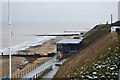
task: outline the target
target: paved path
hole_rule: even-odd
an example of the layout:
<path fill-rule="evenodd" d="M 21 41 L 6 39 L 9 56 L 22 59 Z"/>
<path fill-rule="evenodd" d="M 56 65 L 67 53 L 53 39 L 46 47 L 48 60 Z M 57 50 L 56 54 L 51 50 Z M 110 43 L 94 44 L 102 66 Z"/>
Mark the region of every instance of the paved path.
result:
<path fill-rule="evenodd" d="M 41 65 L 29 73 L 21 77 L 24 78 L 31 78 L 40 72 L 44 70 L 50 66 L 55 64 L 56 62 L 55 63 L 56 56 L 53 57 L 53 58 Z"/>
<path fill-rule="evenodd" d="M 53 71 L 52 69 L 49 73 L 45 74 L 47 75 L 42 78 L 49 78 L 49 79 L 54 77 L 54 76 L 58 70 L 60 68 L 57 66 L 53 65 Z"/>

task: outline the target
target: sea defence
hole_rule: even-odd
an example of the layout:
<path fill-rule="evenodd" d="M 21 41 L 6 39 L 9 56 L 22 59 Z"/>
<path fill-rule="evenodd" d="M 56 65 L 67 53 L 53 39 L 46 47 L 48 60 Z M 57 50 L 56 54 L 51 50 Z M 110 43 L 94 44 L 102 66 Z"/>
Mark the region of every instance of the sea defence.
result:
<path fill-rule="evenodd" d="M 36 57 L 40 58 L 41 57 L 52 57 L 57 53 L 47 53 L 47 55 L 34 54 L 14 54 L 10 56 L 22 57 Z M 8 57 L 10 55 L 0 55 L 2 57 Z"/>

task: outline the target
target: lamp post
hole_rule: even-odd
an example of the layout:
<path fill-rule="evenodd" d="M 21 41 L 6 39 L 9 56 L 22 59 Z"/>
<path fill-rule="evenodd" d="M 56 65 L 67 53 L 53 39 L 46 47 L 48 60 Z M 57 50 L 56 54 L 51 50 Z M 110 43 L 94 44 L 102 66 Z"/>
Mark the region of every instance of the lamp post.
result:
<path fill-rule="evenodd" d="M 11 30 L 11 11 L 10 4 L 10 0 L 8 0 L 8 17 L 9 15 L 8 19 L 9 29 L 10 34 L 9 32 L 10 35 L 9 40 L 10 38 L 9 47 L 9 76 L 10 80 L 11 80 L 11 33 L 12 35 Z"/>

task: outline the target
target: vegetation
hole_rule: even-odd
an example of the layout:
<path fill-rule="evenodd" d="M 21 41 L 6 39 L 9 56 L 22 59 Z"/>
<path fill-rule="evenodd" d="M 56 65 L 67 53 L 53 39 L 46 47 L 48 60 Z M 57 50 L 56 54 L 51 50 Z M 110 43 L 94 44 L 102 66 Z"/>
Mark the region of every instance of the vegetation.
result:
<path fill-rule="evenodd" d="M 102 30 L 109 31 L 111 26 L 110 24 L 99 24 L 101 25 L 97 25 L 94 29 Z"/>
<path fill-rule="evenodd" d="M 56 75 L 53 77 L 58 78 L 87 78 L 91 79 L 98 78 L 114 78 L 118 79 L 118 58 L 120 54 L 120 38 L 118 34 L 114 33 L 109 33 L 109 31 L 107 30 L 100 30 L 100 28 L 95 28 L 90 31 L 85 35 L 83 40 L 82 42 L 82 46 L 78 52 L 67 59 L 60 68 Z"/>

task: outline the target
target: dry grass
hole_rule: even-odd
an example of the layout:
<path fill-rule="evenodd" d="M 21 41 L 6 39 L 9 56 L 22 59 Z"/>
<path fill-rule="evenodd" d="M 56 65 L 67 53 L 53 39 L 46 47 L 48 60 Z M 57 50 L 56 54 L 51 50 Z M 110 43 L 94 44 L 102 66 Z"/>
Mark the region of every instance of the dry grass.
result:
<path fill-rule="evenodd" d="M 106 56 L 104 54 L 108 52 L 109 50 L 110 52 L 109 48 L 111 48 L 111 49 L 115 46 L 117 45 L 118 41 L 114 33 L 111 33 L 113 34 L 103 31 L 98 31 L 96 30 L 92 32 L 89 32 L 89 34 L 87 34 L 84 40 L 85 40 L 83 45 L 82 50 L 80 48 L 80 51 L 67 59 L 64 63 L 60 68 L 58 72 L 56 73 L 55 78 L 67 78 L 69 75 L 73 77 L 77 77 L 74 74 L 74 73 L 79 71 L 79 69 L 83 68 L 81 67 L 86 67 L 86 65 L 91 65 L 93 63 L 97 62 L 97 61 L 102 59 L 102 58 Z"/>

